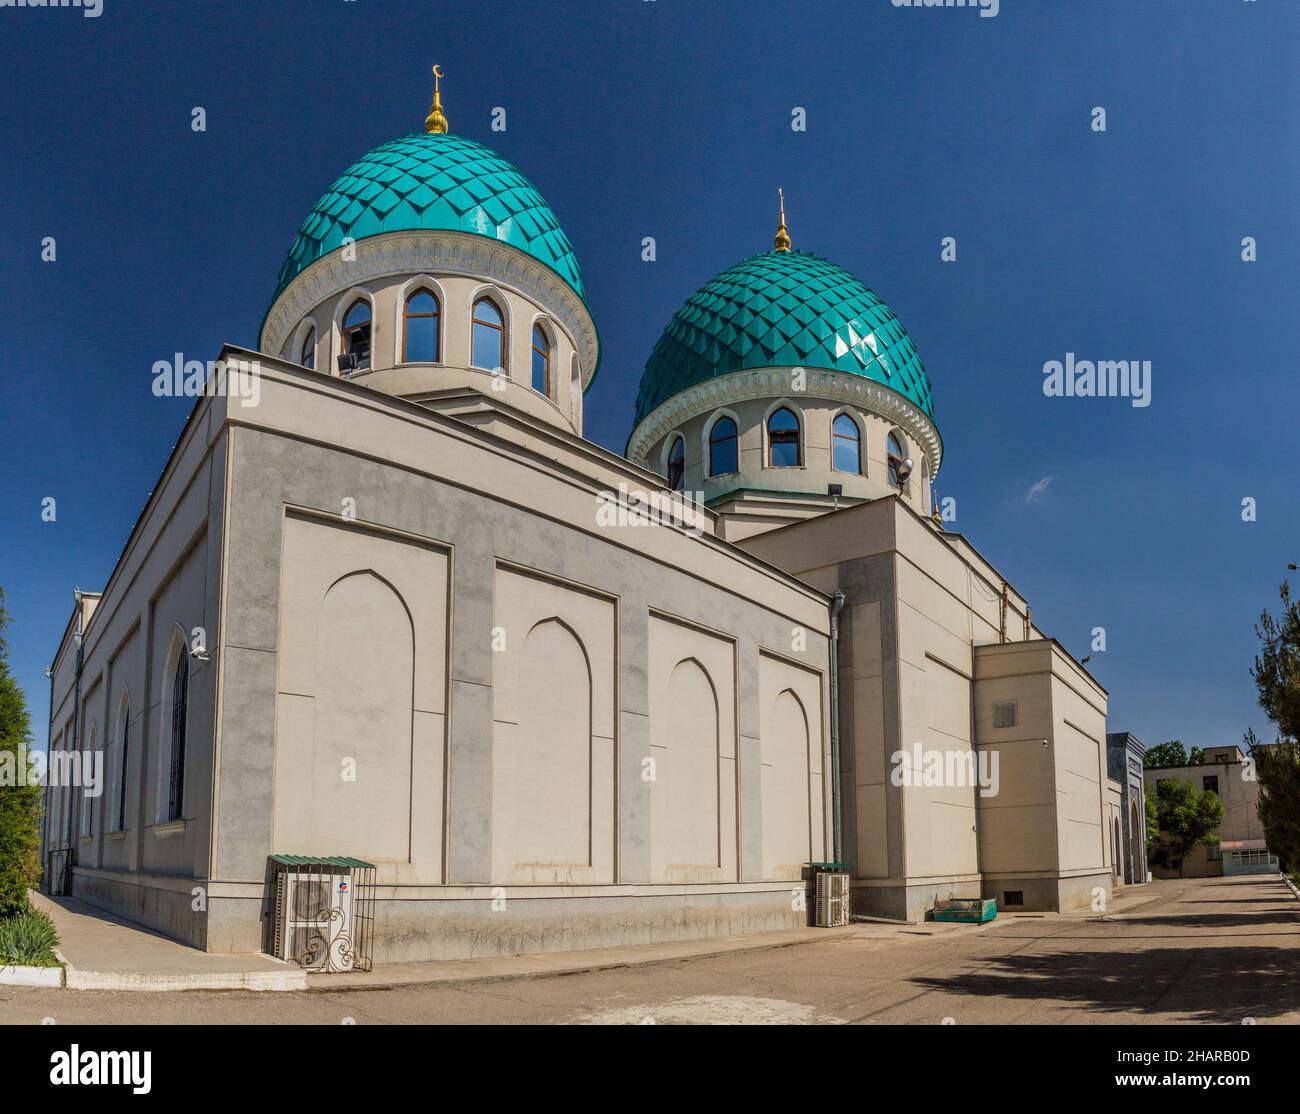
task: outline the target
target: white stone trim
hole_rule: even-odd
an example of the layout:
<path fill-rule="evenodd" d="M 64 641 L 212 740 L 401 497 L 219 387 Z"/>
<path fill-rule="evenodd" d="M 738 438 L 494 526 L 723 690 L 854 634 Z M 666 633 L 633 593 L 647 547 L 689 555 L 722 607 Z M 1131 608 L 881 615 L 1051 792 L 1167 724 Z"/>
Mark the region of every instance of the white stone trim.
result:
<path fill-rule="evenodd" d="M 676 394 L 658 406 L 637 425 L 628 441 L 627 457 L 635 463 L 644 461 L 648 449 L 665 435 L 692 418 L 735 403 L 759 399 L 789 399 L 793 366 L 746 369 L 706 380 Z M 896 391 L 863 376 L 824 369 L 806 368 L 806 387 L 799 396 L 851 405 L 897 425 L 930 462 L 930 479 L 937 477 L 942 458 L 942 444 L 933 421 L 917 406 Z"/>
<path fill-rule="evenodd" d="M 274 302 L 262 328 L 258 348 L 273 355 L 280 352 L 288 334 L 304 316 L 341 291 L 379 278 L 401 275 L 456 274 L 496 282 L 539 305 L 575 340 L 585 389 L 596 366 L 599 348 L 593 319 L 579 295 L 549 267 L 511 245 L 474 234 L 443 230 L 386 233 L 354 242 L 355 262 L 345 262 L 342 247 L 314 262 L 296 276 Z"/>

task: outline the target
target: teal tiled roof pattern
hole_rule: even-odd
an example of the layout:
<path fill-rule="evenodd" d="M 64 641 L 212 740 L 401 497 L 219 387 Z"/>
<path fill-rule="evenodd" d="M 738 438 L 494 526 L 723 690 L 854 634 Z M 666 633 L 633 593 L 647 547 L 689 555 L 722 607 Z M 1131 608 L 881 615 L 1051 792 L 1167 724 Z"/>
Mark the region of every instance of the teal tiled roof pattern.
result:
<path fill-rule="evenodd" d="M 303 221 L 279 275 L 276 298 L 303 269 L 341 246 L 347 236 L 357 240 L 394 231 L 451 230 L 475 234 L 509 244 L 547 265 L 586 301 L 581 271 L 571 244 L 547 202 L 515 166 L 490 149 L 470 139 L 450 134 L 418 134 L 388 142 L 365 155 L 338 178 Z"/>
<path fill-rule="evenodd" d="M 651 354 L 642 377 L 636 405 L 635 424 L 672 396 L 707 379 L 746 369 L 789 366 L 836 370 L 872 379 L 900 393 L 933 419 L 931 388 L 922 361 L 906 331 L 891 310 L 855 276 L 827 259 L 805 252 L 770 251 L 750 257 L 725 270 L 696 292 L 674 315 Z"/>

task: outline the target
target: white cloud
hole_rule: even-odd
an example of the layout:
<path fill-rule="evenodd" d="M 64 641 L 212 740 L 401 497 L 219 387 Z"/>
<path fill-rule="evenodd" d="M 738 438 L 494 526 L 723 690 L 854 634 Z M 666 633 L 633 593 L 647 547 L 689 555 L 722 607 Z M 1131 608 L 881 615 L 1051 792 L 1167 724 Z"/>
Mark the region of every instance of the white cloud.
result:
<path fill-rule="evenodd" d="M 1047 475 L 1036 482 L 1030 487 L 1023 500 L 1026 503 L 1036 503 L 1041 501 L 1047 492 L 1049 486 L 1054 478 L 1052 475 Z"/>

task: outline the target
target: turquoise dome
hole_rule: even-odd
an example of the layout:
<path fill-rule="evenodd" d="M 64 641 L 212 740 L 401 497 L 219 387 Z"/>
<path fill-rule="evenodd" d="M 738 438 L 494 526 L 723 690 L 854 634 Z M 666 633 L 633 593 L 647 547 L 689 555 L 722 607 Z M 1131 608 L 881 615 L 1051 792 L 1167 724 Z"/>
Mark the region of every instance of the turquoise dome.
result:
<path fill-rule="evenodd" d="M 358 240 L 396 231 L 447 230 L 465 232 L 507 243 L 546 265 L 586 301 L 581 272 L 571 244 L 553 212 L 533 185 L 509 162 L 485 146 L 459 135 L 424 133 L 398 139 L 376 148 L 347 169 L 320 199 L 303 222 L 280 271 L 276 298 L 302 270 L 341 246 L 346 236 Z"/>
<path fill-rule="evenodd" d="M 933 419 L 931 387 L 922 362 L 906 331 L 891 310 L 855 276 L 827 259 L 800 251 L 769 251 L 749 258 L 725 270 L 696 292 L 674 315 L 649 357 L 642 377 L 636 405 L 636 425 L 671 396 L 708 379 L 751 368 L 795 366 L 838 371 L 869 378 L 901 394 Z"/>

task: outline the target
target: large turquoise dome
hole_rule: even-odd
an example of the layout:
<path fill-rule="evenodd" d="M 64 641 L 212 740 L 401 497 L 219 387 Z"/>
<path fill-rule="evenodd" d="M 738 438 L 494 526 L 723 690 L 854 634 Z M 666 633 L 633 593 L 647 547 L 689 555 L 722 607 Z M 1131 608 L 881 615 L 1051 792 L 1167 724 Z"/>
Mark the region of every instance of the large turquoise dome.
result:
<path fill-rule="evenodd" d="M 855 276 L 827 259 L 806 252 L 775 250 L 753 256 L 724 271 L 696 292 L 674 315 L 648 359 L 637 398 L 635 422 L 639 423 L 664 401 L 699 382 L 745 369 L 790 366 L 834 370 L 867 377 L 901 394 L 933 419 L 930 382 L 914 345 L 893 311 Z"/>
<path fill-rule="evenodd" d="M 398 139 L 376 148 L 347 169 L 320 199 L 303 222 L 280 271 L 276 298 L 303 269 L 341 246 L 346 237 L 356 240 L 396 231 L 449 230 L 470 233 L 507 243 L 545 264 L 586 300 L 581 271 L 571 244 L 554 213 L 537 190 L 515 166 L 490 149 L 461 135 L 424 133 Z"/>

